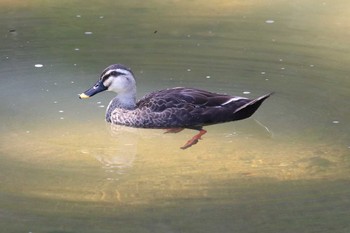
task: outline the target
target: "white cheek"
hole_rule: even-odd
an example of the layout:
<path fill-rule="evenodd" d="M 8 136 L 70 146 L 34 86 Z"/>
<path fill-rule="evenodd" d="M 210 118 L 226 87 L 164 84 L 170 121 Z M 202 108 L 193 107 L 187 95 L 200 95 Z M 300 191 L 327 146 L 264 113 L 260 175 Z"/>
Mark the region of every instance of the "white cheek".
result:
<path fill-rule="evenodd" d="M 127 80 L 126 80 L 122 78 L 115 78 L 114 80 L 109 83 L 108 90 L 111 91 L 119 92 L 125 90 L 127 88 L 127 84 L 128 84 Z M 108 81 L 107 79 L 106 81 Z"/>

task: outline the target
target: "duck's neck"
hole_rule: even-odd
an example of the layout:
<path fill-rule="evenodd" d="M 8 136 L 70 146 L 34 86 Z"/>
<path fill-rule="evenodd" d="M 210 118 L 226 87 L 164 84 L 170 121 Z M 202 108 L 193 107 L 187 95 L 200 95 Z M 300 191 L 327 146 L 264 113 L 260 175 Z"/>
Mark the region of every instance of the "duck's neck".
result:
<path fill-rule="evenodd" d="M 132 92 L 122 93 L 118 93 L 118 95 L 110 101 L 110 102 L 106 110 L 106 121 L 109 122 L 111 121 L 110 118 L 113 111 L 114 110 L 117 108 L 131 110 L 135 109 L 136 105 L 136 90 Z"/>

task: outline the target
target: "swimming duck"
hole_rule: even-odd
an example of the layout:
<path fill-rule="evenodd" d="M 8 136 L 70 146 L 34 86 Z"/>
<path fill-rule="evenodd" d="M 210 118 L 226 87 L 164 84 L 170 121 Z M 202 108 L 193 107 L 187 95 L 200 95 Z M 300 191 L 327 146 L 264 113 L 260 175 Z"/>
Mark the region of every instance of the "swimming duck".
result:
<path fill-rule="evenodd" d="M 199 131 L 199 133 L 189 140 L 181 149 L 186 149 L 197 143 L 207 131 L 202 128 L 204 126 L 233 121 L 240 120 L 250 117 L 271 94 L 266 94 L 255 99 L 214 93 L 207 91 L 194 88 L 179 87 L 171 88 L 153 92 L 136 101 L 136 84 L 133 72 L 125 66 L 120 64 L 113 64 L 104 69 L 95 85 L 78 96 L 83 100 L 105 90 L 116 92 L 116 97 L 110 101 L 106 111 L 106 121 L 115 124 L 141 128 L 151 128 L 166 129 L 166 133 L 177 133 L 184 129 L 190 129 Z"/>

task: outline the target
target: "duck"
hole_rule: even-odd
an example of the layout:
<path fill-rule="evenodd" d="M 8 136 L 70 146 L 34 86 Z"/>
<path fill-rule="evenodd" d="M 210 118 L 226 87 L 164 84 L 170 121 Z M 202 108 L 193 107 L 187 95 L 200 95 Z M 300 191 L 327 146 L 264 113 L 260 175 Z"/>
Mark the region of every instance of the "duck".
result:
<path fill-rule="evenodd" d="M 185 129 L 198 131 L 199 132 L 184 144 L 180 149 L 186 149 L 198 143 L 198 142 L 207 131 L 202 127 L 216 124 L 241 120 L 249 118 L 272 93 L 269 93 L 253 99 L 225 94 L 221 94 L 195 88 L 185 87 L 179 87 L 169 88 L 152 92 L 146 95 L 137 101 L 136 98 L 136 83 L 134 74 L 131 69 L 121 64 L 112 64 L 103 70 L 97 82 L 90 88 L 79 95 L 79 99 L 85 99 L 104 91 L 111 91 L 116 93 L 116 96 L 112 99 L 107 107 L 105 115 L 105 120 L 112 124 L 122 125 L 132 127 L 141 128 L 164 129 L 166 133 L 177 133 Z"/>

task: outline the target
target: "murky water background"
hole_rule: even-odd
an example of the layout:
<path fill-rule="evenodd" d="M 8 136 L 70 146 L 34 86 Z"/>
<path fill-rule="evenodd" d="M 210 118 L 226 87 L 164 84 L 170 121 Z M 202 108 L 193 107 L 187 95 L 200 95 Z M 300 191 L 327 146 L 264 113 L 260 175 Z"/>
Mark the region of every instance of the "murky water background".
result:
<path fill-rule="evenodd" d="M 349 108 L 350 88 L 349 68 L 350 4 L 346 0 L 328 1 L 305 0 L 295 1 L 160 1 L 156 0 L 144 2 L 132 1 L 2 1 L 0 3 L 0 83 L 0 226 L 3 232 L 346 232 L 350 229 L 350 172 L 350 112 Z M 104 122 L 104 111 L 113 94 L 103 93 L 83 101 L 76 96 L 92 85 L 106 66 L 113 63 L 123 63 L 133 68 L 137 77 L 139 98 L 149 91 L 174 86 L 187 86 L 203 88 L 213 91 L 255 97 L 271 91 L 275 92 L 250 120 L 207 127 L 208 132 L 198 144 L 185 151 L 178 149 L 195 133 L 189 130 L 176 134 L 165 134 L 160 130 L 150 130 L 111 126 Z"/>

